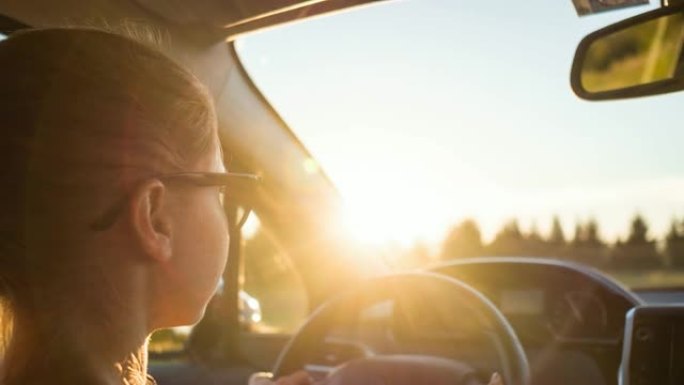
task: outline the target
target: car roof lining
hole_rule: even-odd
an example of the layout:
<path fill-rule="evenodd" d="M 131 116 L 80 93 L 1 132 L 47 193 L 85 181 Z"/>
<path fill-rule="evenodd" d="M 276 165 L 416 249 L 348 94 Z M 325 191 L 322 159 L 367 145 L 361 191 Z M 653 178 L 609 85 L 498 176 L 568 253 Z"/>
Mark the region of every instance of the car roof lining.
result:
<path fill-rule="evenodd" d="M 199 0 L 191 2 L 179 0 L 135 0 L 137 4 L 148 12 L 169 22 L 178 25 L 201 25 L 218 31 L 230 40 L 234 40 L 238 35 L 290 22 L 343 10 L 362 5 L 388 1 L 386 0 L 262 0 L 258 1 L 242 0 L 219 1 L 215 0 Z"/>

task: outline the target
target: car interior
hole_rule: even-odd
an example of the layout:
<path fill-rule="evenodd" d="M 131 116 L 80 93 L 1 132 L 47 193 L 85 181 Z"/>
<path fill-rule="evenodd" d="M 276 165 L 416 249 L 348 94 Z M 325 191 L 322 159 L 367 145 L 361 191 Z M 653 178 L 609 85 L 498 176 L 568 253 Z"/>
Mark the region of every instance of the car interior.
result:
<path fill-rule="evenodd" d="M 320 93 L 308 90 L 297 80 L 326 69 L 324 63 L 348 60 L 354 50 L 325 35 L 312 37 L 322 50 L 298 50 L 297 40 L 313 34 L 302 25 L 333 26 L 342 37 L 356 28 L 365 34 L 391 35 L 400 33 L 343 19 L 367 12 L 377 18 L 398 14 L 393 0 L 198 0 L 194 1 L 124 0 L 62 1 L 8 0 L 0 2 L 0 33 L 5 37 L 23 29 L 62 26 L 108 27 L 128 23 L 160 30 L 166 53 L 196 75 L 210 89 L 216 105 L 226 166 L 232 171 L 259 174 L 261 184 L 227 204 L 225 210 L 234 223 L 248 221 L 230 230 L 229 264 L 202 321 L 192 327 L 161 330 L 151 337 L 151 373 L 160 385 L 205 384 L 246 384 L 252 372 L 271 371 L 276 377 L 304 369 L 320 380 L 351 362 L 361 362 L 360 371 L 390 372 L 411 366 L 448 375 L 456 385 L 472 377 L 486 383 L 493 372 L 502 373 L 505 385 L 549 385 L 680 384 L 684 378 L 681 361 L 684 356 L 684 314 L 678 304 L 684 303 L 684 277 L 661 282 L 662 270 L 676 270 L 672 261 L 659 270 L 647 268 L 617 276 L 579 258 L 557 258 L 553 255 L 499 253 L 430 260 L 388 269 L 374 249 L 350 236 L 341 219 L 345 198 L 335 182 L 336 168 L 326 169 L 326 152 L 309 150 L 309 144 L 328 140 L 330 146 L 352 146 L 347 142 L 333 143 L 349 133 L 298 130 L 296 123 L 305 114 L 332 121 L 344 118 L 327 115 L 325 108 L 344 108 Z M 583 27 L 567 34 L 574 47 L 561 46 L 564 78 L 547 81 L 566 98 L 591 109 L 598 104 L 622 114 L 626 109 L 669 108 L 662 124 L 673 123 L 674 94 L 684 88 L 684 2 L 665 1 L 642 8 L 641 1 L 557 0 L 567 19 Z M 488 82 L 502 90 L 502 97 L 464 92 L 473 99 L 458 108 L 474 109 L 469 103 L 483 105 L 476 112 L 490 117 L 508 111 L 506 95 L 526 95 L 548 86 L 540 69 L 538 82 L 516 90 L 505 74 L 491 73 Z M 507 13 L 526 13 L 550 29 L 555 16 L 535 16 L 535 5 L 499 1 L 476 28 L 503 28 L 503 35 L 527 28 Z M 379 225 L 359 226 L 362 231 L 404 220 L 407 211 L 435 212 L 428 194 L 393 212 L 377 211 L 387 219 Z M 356 140 L 360 149 L 346 148 L 352 173 L 363 173 L 366 165 L 354 151 L 378 151 L 389 146 L 370 135 Z M 374 65 L 370 60 L 345 74 L 329 73 L 330 86 L 311 79 L 310 84 L 335 94 L 335 86 L 347 82 Z M 402 52 L 407 56 L 421 56 L 432 42 L 427 40 L 364 55 L 369 58 Z M 378 87 L 401 85 L 422 91 L 394 68 L 382 67 Z M 470 12 L 465 2 L 426 0 L 423 9 L 448 18 L 447 5 Z M 412 34 L 432 27 L 417 14 L 396 24 Z M 516 69 L 516 56 L 501 44 L 491 54 L 499 64 Z M 319 68 L 299 68 L 296 60 L 289 62 L 278 56 L 279 51 L 306 61 L 319 56 Z M 360 189 L 364 195 L 388 183 L 380 171 Z M 397 190 L 423 181 L 410 169 Z M 425 97 L 438 106 L 440 96 L 460 104 L 460 97 L 435 92 Z M 465 42 L 457 60 L 465 62 L 480 51 L 469 51 Z M 514 155 L 492 154 L 496 163 L 513 162 Z M 446 165 L 433 164 L 445 180 L 451 178 Z M 477 148 L 479 141 L 463 134 L 464 146 Z M 456 46 L 469 36 L 446 36 Z M 391 154 L 412 151 L 398 147 L 387 152 L 391 164 Z M 282 68 L 282 77 L 271 75 L 272 67 Z M 656 127 L 659 109 L 647 121 Z M 646 106 L 628 103 L 656 98 Z M 366 105 L 383 102 L 368 95 Z M 525 139 L 531 146 L 544 135 Z M 484 88 L 475 74 L 474 89 Z M 582 168 L 594 169 L 593 157 Z M 402 57 L 390 59 L 401 69 Z M 525 39 L 553 39 L 534 34 Z M 541 53 L 526 53 L 528 62 Z M 422 133 L 408 138 L 420 143 Z M 542 59 L 529 67 L 545 67 Z M 585 244 L 583 254 L 596 251 Z M 522 40 L 520 50 L 532 49 Z M 618 239 L 616 249 L 629 243 Z M 350 99 L 366 97 L 361 91 Z M 375 209 L 363 207 L 364 216 Z M 633 210 L 620 205 L 619 212 Z M 411 383 L 406 377 L 395 383 Z M 506 136 L 491 141 L 507 142 Z M 299 111 L 289 108 L 299 102 Z M 475 67 L 484 65 L 472 58 Z"/>

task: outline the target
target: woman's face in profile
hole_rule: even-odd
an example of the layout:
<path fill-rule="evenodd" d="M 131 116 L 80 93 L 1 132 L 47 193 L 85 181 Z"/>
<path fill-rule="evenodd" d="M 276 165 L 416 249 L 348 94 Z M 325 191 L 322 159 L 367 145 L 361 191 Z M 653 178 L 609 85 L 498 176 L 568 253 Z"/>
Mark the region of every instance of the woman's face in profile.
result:
<path fill-rule="evenodd" d="M 164 276 L 170 282 L 162 282 L 161 285 L 168 285 L 173 313 L 176 319 L 170 320 L 172 324 L 183 325 L 198 322 L 203 315 L 206 305 L 213 295 L 226 265 L 228 252 L 228 226 L 221 200 L 220 187 L 178 186 L 170 186 L 169 204 L 174 206 L 170 207 L 173 218 L 173 234 L 172 257 L 168 265 L 168 270 Z M 206 158 L 201 161 L 195 171 L 214 172 L 225 172 L 218 144 Z"/>

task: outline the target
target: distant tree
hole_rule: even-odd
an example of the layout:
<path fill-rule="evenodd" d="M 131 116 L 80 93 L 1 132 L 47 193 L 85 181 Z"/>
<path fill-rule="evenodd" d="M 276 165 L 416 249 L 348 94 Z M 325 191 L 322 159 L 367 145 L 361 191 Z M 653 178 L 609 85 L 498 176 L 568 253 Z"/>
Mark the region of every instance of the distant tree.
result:
<path fill-rule="evenodd" d="M 525 233 L 523 236 L 522 252 L 521 255 L 526 256 L 549 256 L 549 246 L 545 239 L 541 236 L 535 223 L 533 223 L 526 235 Z"/>
<path fill-rule="evenodd" d="M 601 238 L 600 233 L 598 222 L 592 218 L 585 222 L 577 222 L 575 226 L 574 234 L 573 239 L 569 242 L 574 246 L 601 245 L 605 245 Z"/>
<path fill-rule="evenodd" d="M 619 243 L 614 247 L 613 252 L 612 264 L 617 268 L 634 269 L 647 269 L 662 267 L 662 258 L 657 250 L 655 241 L 649 238 L 649 230 L 648 225 L 642 215 L 636 214 L 632 220 L 630 226 L 630 231 L 625 241 Z"/>
<path fill-rule="evenodd" d="M 566 244 L 566 240 L 564 232 L 558 216 L 554 216 L 552 220 L 551 232 L 549 236 L 548 241 L 551 245 L 558 246 L 563 246 Z"/>
<path fill-rule="evenodd" d="M 490 255 L 499 256 L 518 256 L 527 254 L 524 245 L 525 240 L 521 231 L 520 230 L 517 220 L 513 219 L 505 224 L 501 230 L 497 234 L 492 242 L 488 245 L 487 249 Z"/>
<path fill-rule="evenodd" d="M 648 237 L 648 233 L 649 229 L 647 224 L 640 214 L 636 214 L 631 223 L 631 229 L 628 237 L 626 241 L 627 244 L 632 244 L 637 245 L 649 243 Z"/>
<path fill-rule="evenodd" d="M 584 223 L 577 223 L 575 229 L 575 233 L 568 252 L 569 258 L 582 263 L 597 266 L 601 266 L 605 265 L 609 257 L 608 250 L 605 243 L 601 238 L 598 222 L 592 218 Z"/>
<path fill-rule="evenodd" d="M 574 238 L 572 241 L 573 245 L 578 246 L 605 246 L 605 245 L 600 236 L 599 228 L 598 223 L 595 219 L 591 218 L 587 222 L 583 223 L 577 223 L 575 229 L 575 233 Z"/>
<path fill-rule="evenodd" d="M 567 252 L 567 243 L 565 235 L 560 220 L 558 216 L 554 216 L 552 220 L 551 230 L 546 242 L 547 248 L 547 256 L 554 257 L 565 257 Z"/>
<path fill-rule="evenodd" d="M 665 240 L 666 245 L 665 247 L 665 251 L 669 261 L 670 266 L 677 269 L 684 269 L 684 223 L 675 219 L 673 219 Z"/>
<path fill-rule="evenodd" d="M 599 233 L 599 228 L 598 224 L 596 220 L 592 218 L 585 224 L 584 229 L 584 240 L 585 244 L 593 246 L 601 246 L 599 247 L 605 246 L 604 242 L 601 239 Z"/>
<path fill-rule="evenodd" d="M 471 219 L 466 219 L 459 224 L 453 227 L 448 234 L 443 244 L 441 259 L 446 260 L 458 258 L 475 257 L 482 256 L 484 252 L 480 229 L 477 223 Z"/>
<path fill-rule="evenodd" d="M 584 231 L 583 223 L 577 222 L 575 226 L 573 239 L 572 240 L 572 244 L 575 245 L 581 244 L 584 237 L 583 233 Z"/>
<path fill-rule="evenodd" d="M 529 231 L 526 236 L 527 239 L 534 242 L 541 242 L 543 241 L 542 236 L 541 236 L 537 226 L 534 222 L 531 226 Z"/>

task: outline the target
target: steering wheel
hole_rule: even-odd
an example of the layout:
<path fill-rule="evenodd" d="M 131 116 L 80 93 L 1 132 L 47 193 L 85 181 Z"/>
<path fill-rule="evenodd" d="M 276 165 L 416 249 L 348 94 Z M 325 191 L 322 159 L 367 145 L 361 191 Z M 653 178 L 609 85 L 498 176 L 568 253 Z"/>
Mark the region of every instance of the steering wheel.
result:
<path fill-rule="evenodd" d="M 475 289 L 456 279 L 433 273 L 422 272 L 391 275 L 373 279 L 359 285 L 352 290 L 321 305 L 308 319 L 288 343 L 280 354 L 273 371 L 275 378 L 304 369 L 310 361 L 312 354 L 334 327 L 346 321 L 357 320 L 361 310 L 371 305 L 389 300 L 401 300 L 407 297 L 414 297 L 424 304 L 438 305 L 437 309 L 446 311 L 443 315 L 455 319 L 475 320 L 478 331 L 492 338 L 498 357 L 498 366 L 506 385 L 528 385 L 530 376 L 530 370 L 526 355 L 519 340 L 511 326 L 498 309 L 485 297 Z M 458 306 L 459 311 L 455 314 L 453 306 Z M 420 304 L 414 302 L 416 309 L 420 308 Z M 451 360 L 458 365 L 464 366 L 456 361 Z"/>

